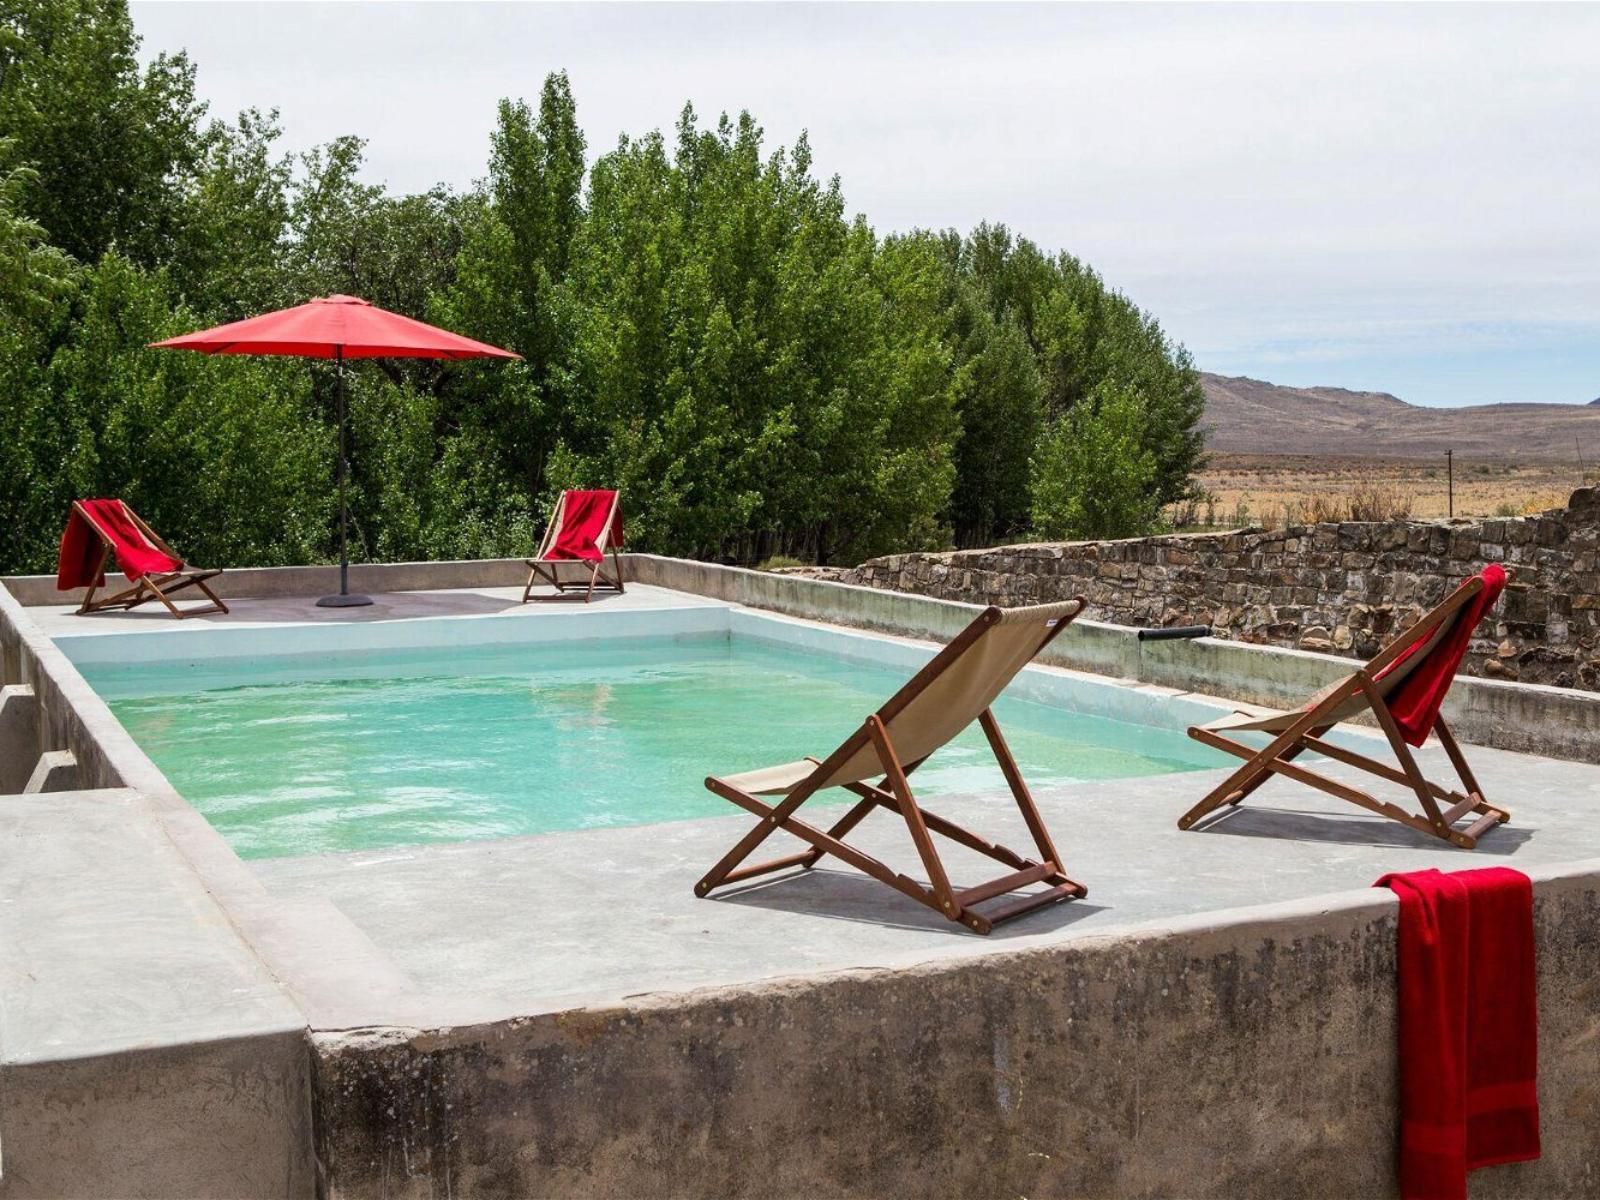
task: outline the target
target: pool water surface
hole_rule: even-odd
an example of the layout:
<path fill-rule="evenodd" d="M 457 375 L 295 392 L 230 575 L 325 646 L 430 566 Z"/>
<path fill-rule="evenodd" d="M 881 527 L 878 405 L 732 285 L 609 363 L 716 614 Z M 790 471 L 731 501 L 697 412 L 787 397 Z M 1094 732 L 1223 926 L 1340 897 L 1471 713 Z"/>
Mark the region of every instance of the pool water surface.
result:
<path fill-rule="evenodd" d="M 270 857 L 511 836 L 729 814 L 732 807 L 704 790 L 703 778 L 829 752 L 906 680 L 908 672 L 750 638 L 720 635 L 209 660 L 193 665 L 84 665 L 83 673 L 172 783 L 246 858 Z M 994 709 L 1028 781 L 1036 786 L 1203 769 L 1220 761 L 1178 730 L 1128 723 L 1027 700 L 1002 698 Z M 916 772 L 918 794 L 991 792 L 1000 806 L 1011 802 L 981 733 L 975 725 Z"/>

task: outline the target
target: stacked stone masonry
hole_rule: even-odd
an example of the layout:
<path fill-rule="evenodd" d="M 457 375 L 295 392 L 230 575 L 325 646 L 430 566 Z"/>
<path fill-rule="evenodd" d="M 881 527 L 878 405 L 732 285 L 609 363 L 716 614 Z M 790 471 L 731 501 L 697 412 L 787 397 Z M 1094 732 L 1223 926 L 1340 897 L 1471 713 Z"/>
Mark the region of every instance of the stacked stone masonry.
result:
<path fill-rule="evenodd" d="M 1086 595 L 1091 618 L 1137 626 L 1210 625 L 1217 637 L 1364 657 L 1487 562 L 1505 563 L 1516 576 L 1500 606 L 1477 630 L 1464 668 L 1472 674 L 1600 691 L 1600 487 L 1575 491 L 1566 507 L 1523 518 L 1443 521 L 1354 522 L 1102 542 L 1031 544 L 942 553 L 916 553 L 883 557 L 828 576 L 849 583 L 975 603 L 1014 606 Z"/>

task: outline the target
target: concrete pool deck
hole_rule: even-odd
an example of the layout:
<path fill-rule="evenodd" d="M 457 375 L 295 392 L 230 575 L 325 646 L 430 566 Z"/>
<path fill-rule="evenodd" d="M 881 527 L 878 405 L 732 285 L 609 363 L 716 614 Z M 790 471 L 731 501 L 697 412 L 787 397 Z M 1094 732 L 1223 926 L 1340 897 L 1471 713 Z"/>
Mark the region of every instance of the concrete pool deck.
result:
<path fill-rule="evenodd" d="M 745 814 L 653 825 L 249 862 L 270 891 L 289 899 L 328 901 L 353 922 L 439 1011 L 463 1021 L 617 1004 L 643 994 L 726 986 L 821 972 L 891 968 L 1038 947 L 1252 906 L 1305 899 L 1367 886 L 1388 870 L 1509 865 L 1528 870 L 1600 854 L 1600 769 L 1473 747 L 1473 766 L 1488 794 L 1511 808 L 1514 822 L 1487 833 L 1476 852 L 1465 852 L 1284 779 L 1202 830 L 1180 832 L 1175 819 L 1224 773 L 1204 771 L 1040 789 L 1035 796 L 1073 877 L 1089 886 L 1087 899 L 1060 904 L 978 937 L 841 864 L 780 876 L 695 899 L 691 885 L 752 824 Z M 927 800 L 929 807 L 1005 844 L 1025 846 L 1027 835 L 997 773 L 993 794 Z M 903 822 L 881 811 L 855 832 L 856 844 L 920 880 L 921 873 Z M 993 875 L 989 861 L 941 840 L 955 885 Z M 780 831 L 765 845 L 774 857 L 802 845 Z M 1442 752 L 1422 753 L 1425 769 L 1444 766 Z M 1358 781 L 1359 773 L 1330 764 L 1330 775 Z"/>
<path fill-rule="evenodd" d="M 691 885 L 751 822 L 744 813 L 666 824 L 243 863 L 149 763 L 67 658 L 177 653 L 227 638 L 257 654 L 291 626 L 359 646 L 433 616 L 457 630 L 514 625 L 535 637 L 562 636 L 575 612 L 642 632 L 663 608 L 694 622 L 742 611 L 724 579 L 773 593 L 785 620 L 850 609 L 859 590 L 692 564 L 715 583 L 696 592 L 632 582 L 625 597 L 521 607 L 515 564 L 440 564 L 437 586 L 389 592 L 371 610 L 316 610 L 307 594 L 230 598 L 234 613 L 179 623 L 157 612 L 77 618 L 56 604 L 22 608 L 0 588 L 0 683 L 30 692 L 46 739 L 76 752 L 89 789 L 7 797 L 0 818 L 0 936 L 18 948 L 0 964 L 0 1196 L 216 1194 L 306 1196 L 773 1194 L 791 1179 L 812 1195 L 1018 1195 L 1283 1197 L 1393 1194 L 1394 898 L 1369 884 L 1386 870 L 1514 865 L 1535 879 L 1545 1160 L 1474 1176 L 1474 1195 L 1585 1195 L 1600 1166 L 1600 1076 L 1591 1047 L 1600 1022 L 1600 765 L 1468 746 L 1486 793 L 1514 817 L 1465 853 L 1281 779 L 1203 831 L 1178 832 L 1175 818 L 1219 776 L 1214 770 L 1040 789 L 1037 797 L 1069 869 L 1090 894 L 977 938 L 844 867 L 778 878 L 697 901 Z M 939 633 L 966 616 L 961 606 L 878 593 L 858 626 Z M 997 777 L 994 790 L 929 805 L 1014 846 L 1022 833 Z M 1108 698 L 1141 707 L 1201 702 L 1140 672 L 1100 683 Z M 863 847 L 916 875 L 904 825 L 879 812 L 857 831 Z M 1308 656 L 1243 653 L 1226 662 L 1280 664 L 1270 687 L 1299 688 Z M 1483 688 L 1556 725 L 1573 706 L 1541 708 L 1550 689 Z M 1101 625 L 1081 645 L 1122 655 L 1132 633 Z M 426 584 L 430 572 L 410 564 L 389 576 Z M 1582 750 L 1591 726 L 1571 725 L 1561 735 Z M 949 849 L 958 885 L 975 861 Z"/>
<path fill-rule="evenodd" d="M 200 613 L 178 621 L 155 602 L 130 611 L 103 611 L 79 616 L 74 605 L 29 606 L 27 612 L 41 630 L 52 639 L 155 633 L 190 635 L 201 629 L 266 629 L 299 624 L 342 625 L 436 618 L 514 617 L 534 620 L 557 613 L 577 611 L 636 612 L 693 607 L 725 607 L 724 602 L 646 584 L 629 584 L 624 594 L 598 593 L 587 606 L 581 594 L 552 595 L 547 587 L 535 593 L 536 600 L 523 604 L 521 586 L 462 588 L 374 593 L 372 605 L 358 608 L 318 608 L 314 596 L 245 597 L 228 600 L 230 613 Z M 194 603 L 180 600 L 179 609 L 196 607 Z"/>

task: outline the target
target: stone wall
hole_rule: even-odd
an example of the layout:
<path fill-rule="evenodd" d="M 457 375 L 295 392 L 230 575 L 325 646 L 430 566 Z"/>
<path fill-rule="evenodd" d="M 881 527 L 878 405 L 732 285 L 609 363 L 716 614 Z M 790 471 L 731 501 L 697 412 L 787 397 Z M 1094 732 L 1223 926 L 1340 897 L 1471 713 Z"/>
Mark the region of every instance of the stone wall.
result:
<path fill-rule="evenodd" d="M 829 576 L 850 583 L 971 602 L 1012 606 L 1086 595 L 1092 618 L 1140 626 L 1210 625 L 1216 637 L 1369 657 L 1386 638 L 1487 562 L 1503 562 L 1516 577 L 1496 612 L 1478 629 L 1464 668 L 1471 674 L 1600 691 L 1600 487 L 1574 492 L 1567 507 L 1524 518 L 1444 521 L 1355 522 L 1103 542 L 1034 544 L 955 552 L 902 554 L 878 559 Z"/>

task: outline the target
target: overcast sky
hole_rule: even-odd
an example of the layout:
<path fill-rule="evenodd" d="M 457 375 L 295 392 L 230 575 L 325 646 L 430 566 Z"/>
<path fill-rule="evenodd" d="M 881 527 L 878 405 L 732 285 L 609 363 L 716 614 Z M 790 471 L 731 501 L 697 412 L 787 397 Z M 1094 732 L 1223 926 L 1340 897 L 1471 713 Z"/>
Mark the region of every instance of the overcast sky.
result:
<path fill-rule="evenodd" d="M 1001 221 L 1049 249 L 1070 249 L 1161 320 L 1207 370 L 1287 382 L 1391 391 L 1414 403 L 1585 402 L 1600 394 L 1600 6 L 809 5 L 264 3 L 132 4 L 146 53 L 187 47 L 198 66 L 199 93 L 224 117 L 246 106 L 279 107 L 288 149 L 302 149 L 348 132 L 368 138 L 370 177 L 402 191 L 481 177 L 497 98 L 536 95 L 547 71 L 568 70 L 592 159 L 626 133 L 670 127 L 686 100 L 705 117 L 749 108 L 776 147 L 809 130 L 817 171 L 841 176 L 847 201 L 881 232 Z"/>

